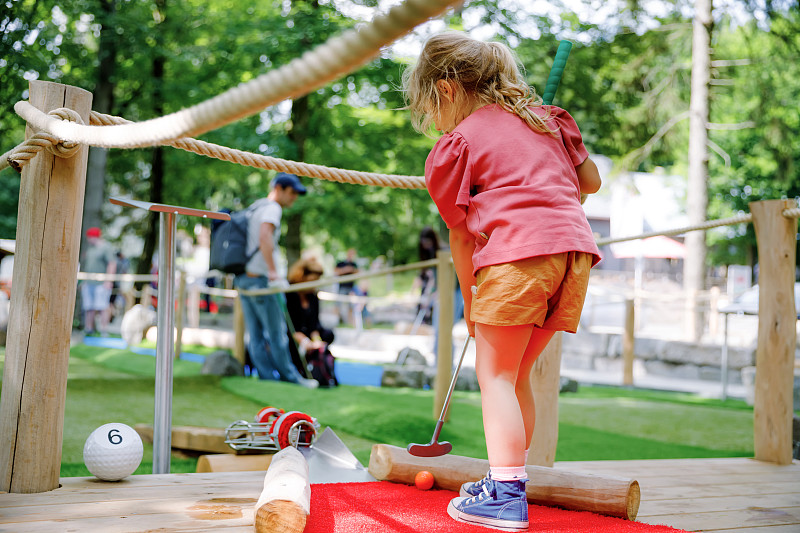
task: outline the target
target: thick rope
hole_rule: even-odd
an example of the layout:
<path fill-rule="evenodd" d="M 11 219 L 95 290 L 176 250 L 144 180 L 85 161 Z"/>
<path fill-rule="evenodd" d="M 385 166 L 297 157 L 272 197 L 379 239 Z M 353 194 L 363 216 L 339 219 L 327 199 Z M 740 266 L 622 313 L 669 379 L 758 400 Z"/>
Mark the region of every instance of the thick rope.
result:
<path fill-rule="evenodd" d="M 76 125 L 50 118 L 26 101 L 15 104 L 15 111 L 32 126 L 39 130 L 48 132 L 63 140 L 107 148 L 131 148 L 159 145 L 171 140 L 198 135 L 251 115 L 288 98 L 295 98 L 308 93 L 353 70 L 378 54 L 381 48 L 408 33 L 416 26 L 444 12 L 450 5 L 459 3 L 463 0 L 406 0 L 403 4 L 393 7 L 387 14 L 377 16 L 373 21 L 332 39 L 281 67 L 231 89 L 199 104 L 172 114 L 142 122 L 98 128 L 94 126 Z"/>
<path fill-rule="evenodd" d="M 252 167 L 287 172 L 301 176 L 305 176 L 343 183 L 383 186 L 392 188 L 415 189 L 425 189 L 424 177 L 416 176 L 395 175 L 347 170 L 337 168 L 292 161 L 238 150 L 191 138 L 183 138 L 167 142 L 166 145 L 213 158 Z M 131 123 L 125 119 L 95 112 L 91 113 L 92 124 L 105 125 Z"/>
<path fill-rule="evenodd" d="M 23 166 L 27 165 L 41 150 L 46 149 L 58 157 L 67 158 L 74 156 L 81 145 L 73 142 L 65 142 L 53 135 L 46 132 L 37 132 L 28 139 L 13 149 L 0 156 L 0 171 L 9 166 L 20 172 Z M 83 120 L 76 111 L 66 108 L 59 108 L 49 112 L 48 115 L 64 120 L 83 125 Z"/>
<path fill-rule="evenodd" d="M 683 227 L 669 230 L 655 231 L 627 237 L 598 239 L 596 242 L 598 246 L 603 246 L 615 243 L 643 239 L 655 236 L 664 236 L 677 235 L 692 231 L 703 230 L 721 226 L 745 223 L 752 221 L 752 215 L 748 213 L 722 219 L 706 221 L 697 225 Z"/>
<path fill-rule="evenodd" d="M 225 161 L 252 167 L 280 171 L 332 181 L 346 183 L 408 189 L 425 189 L 424 177 L 385 174 L 355 171 L 291 161 L 229 148 L 191 138 L 182 138 L 164 143 L 166 145 Z M 54 146 L 61 146 L 58 139 L 48 133 L 38 133 L 1 157 L 0 170 L 9 164 L 19 172 L 40 150 Z M 129 120 L 91 111 L 91 125 L 106 126 L 117 124 L 132 124 Z M 69 110 L 58 109 L 50 112 L 62 117 L 60 112 Z"/>
<path fill-rule="evenodd" d="M 663 236 L 678 235 L 692 231 L 704 230 L 716 227 L 752 222 L 752 214 L 747 213 L 727 218 L 707 221 L 696 225 L 668 230 L 650 232 L 632 236 L 616 238 L 605 238 L 596 240 L 597 246 L 603 246 L 615 243 L 643 239 L 655 236 Z M 789 218 L 800 218 L 800 207 L 783 209 L 782 216 Z"/>

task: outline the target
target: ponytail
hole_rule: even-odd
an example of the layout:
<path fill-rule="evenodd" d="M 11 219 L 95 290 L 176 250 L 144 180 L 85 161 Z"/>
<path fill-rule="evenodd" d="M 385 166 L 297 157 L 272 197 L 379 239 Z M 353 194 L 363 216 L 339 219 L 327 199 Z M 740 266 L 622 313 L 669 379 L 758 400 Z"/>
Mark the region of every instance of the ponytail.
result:
<path fill-rule="evenodd" d="M 530 128 L 535 131 L 555 135 L 555 130 L 548 125 L 549 113 L 543 117 L 533 112 L 532 107 L 539 107 L 543 104 L 541 97 L 536 93 L 534 88 L 528 85 L 522 76 L 518 60 L 512 51 L 504 44 L 497 42 L 483 43 L 488 51 L 486 61 L 491 64 L 496 72 L 494 79 L 483 88 L 479 86 L 474 89 L 486 103 L 495 103 L 507 111 L 516 115 L 523 119 Z"/>
<path fill-rule="evenodd" d="M 555 135 L 556 131 L 549 126 L 550 113 L 542 117 L 533 112 L 532 108 L 542 106 L 542 100 L 523 78 L 518 59 L 509 47 L 499 42 L 480 42 L 456 31 L 433 36 L 426 43 L 416 65 L 403 73 L 403 84 L 414 127 L 425 135 L 429 132 L 432 120 L 439 108 L 439 96 L 434 84 L 441 79 L 454 81 L 481 104 L 496 104 L 505 110 L 520 116 L 533 131 Z"/>

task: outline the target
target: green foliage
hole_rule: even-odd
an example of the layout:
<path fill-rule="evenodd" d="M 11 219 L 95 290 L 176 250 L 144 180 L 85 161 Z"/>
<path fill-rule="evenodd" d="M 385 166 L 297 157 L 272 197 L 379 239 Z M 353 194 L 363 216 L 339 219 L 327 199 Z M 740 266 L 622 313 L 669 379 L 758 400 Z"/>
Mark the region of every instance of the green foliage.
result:
<path fill-rule="evenodd" d="M 0 238 L 15 239 L 16 235 L 17 207 L 19 195 L 20 179 L 13 170 L 7 169 L 4 171 L 0 172 Z"/>
<path fill-rule="evenodd" d="M 24 122 L 12 110 L 13 103 L 27 97 L 27 79 L 44 79 L 95 90 L 100 82 L 114 84 L 111 113 L 137 122 L 194 105 L 283 65 L 356 23 L 338 10 L 339 3 L 310 1 L 188 0 L 183 2 L 103 0 L 7 0 L 0 5 L 0 100 L 0 151 L 4 152 L 23 140 Z M 650 17 L 640 1 L 623 3 L 601 23 L 583 24 L 565 2 L 553 2 L 550 11 L 533 13 L 522 3 L 506 0 L 476 0 L 455 11 L 445 22 L 453 29 L 491 31 L 513 47 L 526 67 L 527 80 L 542 91 L 559 39 L 568 37 L 576 41 L 554 103 L 569 110 L 580 125 L 589 151 L 612 157 L 618 169 L 649 170 L 662 166 L 674 173 L 686 172 L 691 59 L 691 20 L 685 16 L 684 2 L 664 2 L 661 18 Z M 709 217 L 725 216 L 746 209 L 750 200 L 800 196 L 798 169 L 798 41 L 800 17 L 796 8 L 783 9 L 768 3 L 766 11 L 742 24 L 721 16 L 714 31 L 713 60 L 750 60 L 747 64 L 715 67 L 711 98 L 711 123 L 753 125 L 740 129 L 711 130 Z M 420 175 L 432 141 L 412 131 L 403 108 L 399 78 L 408 60 L 384 51 L 365 66 L 312 92 L 294 109 L 286 102 L 202 135 L 203 140 L 256 153 L 354 170 Z M 335 255 L 354 245 L 362 256 L 393 255 L 395 263 L 415 260 L 418 231 L 425 225 L 440 227 L 439 218 L 426 192 L 342 184 L 305 179 L 312 192 L 298 201 L 286 219 L 301 220 L 302 247 L 320 245 Z M 207 209 L 239 208 L 266 194 L 273 173 L 210 159 L 174 149 L 164 149 L 163 202 Z M 153 185 L 153 149 L 110 150 L 105 181 L 106 195 L 148 199 Z M 755 262 L 754 236 L 749 226 L 723 228 L 709 233 L 710 259 L 715 264 Z M 9 169 L 0 172 L 0 237 L 14 237 L 20 177 Z M 104 203 L 103 221 L 114 224 L 125 234 L 145 236 L 146 226 L 132 213 Z M 100 74 L 100 58 L 113 49 L 113 70 Z M 191 235 L 195 219 L 180 216 L 178 224 Z M 164 75 L 155 75 L 156 62 L 163 60 Z M 361 0 L 354 3 L 374 8 L 375 0 Z M 744 8 L 753 14 L 756 5 L 746 1 Z M 113 46 L 104 46 L 102 39 L 113 37 Z"/>
<path fill-rule="evenodd" d="M 784 16 L 776 14 L 770 34 L 762 31 L 754 21 L 743 27 L 724 26 L 719 30 L 718 55 L 733 60 L 732 64 L 718 67 L 716 77 L 733 81 L 730 85 L 722 85 L 714 89 L 711 122 L 737 125 L 738 129 L 712 130 L 710 138 L 720 148 L 710 161 L 711 177 L 709 185 L 710 215 L 716 217 L 731 216 L 740 212 L 749 212 L 748 203 L 761 200 L 785 198 L 800 199 L 800 109 L 797 104 L 800 99 L 800 68 L 796 62 L 800 50 L 800 12 L 793 10 Z M 713 259 L 716 264 L 755 264 L 757 260 L 756 241 L 752 225 L 725 227 L 709 234 Z M 800 252 L 796 260 L 800 266 Z"/>

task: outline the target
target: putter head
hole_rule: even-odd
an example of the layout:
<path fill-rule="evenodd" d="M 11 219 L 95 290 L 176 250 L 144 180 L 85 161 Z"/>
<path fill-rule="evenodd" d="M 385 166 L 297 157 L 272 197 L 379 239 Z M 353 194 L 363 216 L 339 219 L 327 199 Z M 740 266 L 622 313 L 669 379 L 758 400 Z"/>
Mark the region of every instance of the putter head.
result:
<path fill-rule="evenodd" d="M 448 453 L 452 450 L 452 445 L 448 442 L 433 442 L 426 444 L 409 444 L 407 447 L 407 451 L 412 455 L 420 457 L 436 457 L 444 455 Z"/>

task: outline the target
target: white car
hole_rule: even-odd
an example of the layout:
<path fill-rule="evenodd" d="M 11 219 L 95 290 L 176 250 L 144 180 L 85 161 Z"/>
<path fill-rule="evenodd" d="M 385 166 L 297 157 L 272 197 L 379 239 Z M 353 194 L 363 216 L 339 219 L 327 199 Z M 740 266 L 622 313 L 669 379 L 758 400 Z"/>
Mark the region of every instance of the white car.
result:
<path fill-rule="evenodd" d="M 720 308 L 719 312 L 732 314 L 737 313 L 741 314 L 758 315 L 759 295 L 759 287 L 757 284 L 742 293 L 730 303 Z M 794 283 L 794 296 L 796 313 L 799 320 L 800 318 L 800 282 Z"/>

